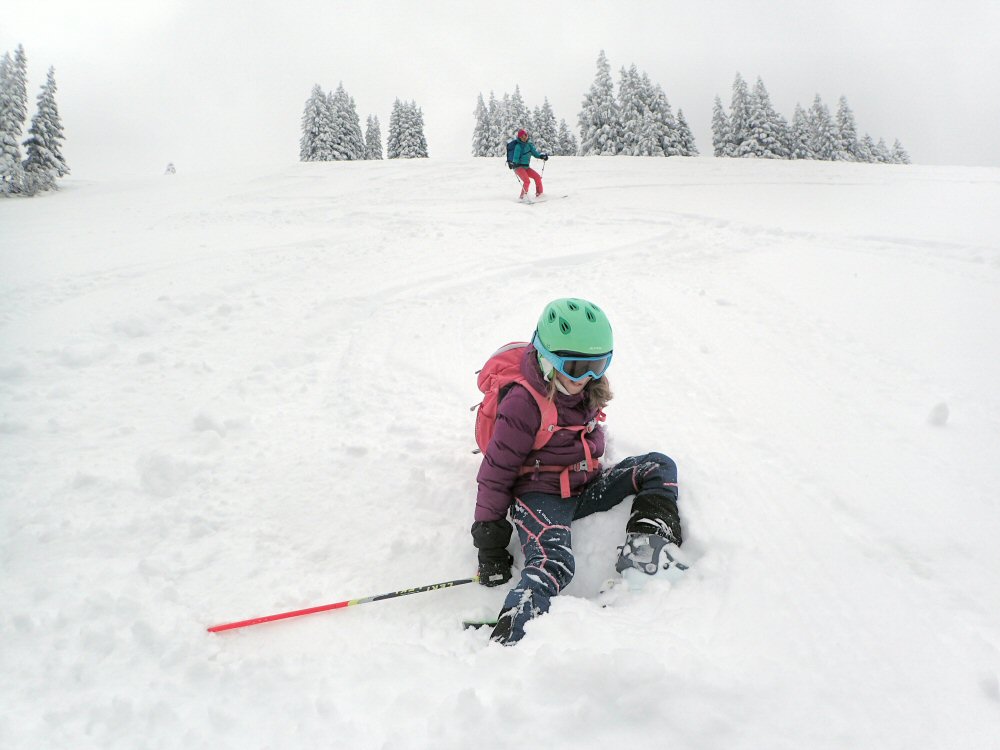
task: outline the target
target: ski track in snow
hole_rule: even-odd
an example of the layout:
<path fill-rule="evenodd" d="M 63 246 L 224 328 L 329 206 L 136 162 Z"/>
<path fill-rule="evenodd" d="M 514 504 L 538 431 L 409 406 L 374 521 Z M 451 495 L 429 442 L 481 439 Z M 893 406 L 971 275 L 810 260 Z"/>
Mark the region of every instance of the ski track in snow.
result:
<path fill-rule="evenodd" d="M 1000 595 L 996 593 L 1000 335 L 1000 177 L 997 170 L 696 159 L 552 159 L 545 185 L 572 194 L 540 211 L 523 212 L 494 160 L 297 164 L 260 173 L 108 183 L 72 181 L 51 197 L 0 203 L 0 570 L 1 747 L 328 747 L 493 747 L 508 743 L 514 725 L 542 715 L 547 746 L 573 748 L 656 741 L 671 748 L 993 748 L 1000 731 Z M 663 582 L 606 610 L 593 599 L 622 541 L 627 505 L 573 524 L 577 577 L 515 650 L 486 645 L 482 632 L 460 630 L 462 617 L 495 614 L 505 591 L 468 585 L 213 636 L 208 625 L 463 577 L 475 571 L 469 536 L 477 468 L 469 407 L 479 400 L 473 374 L 497 345 L 528 337 L 545 300 L 570 295 L 593 298 L 611 314 L 617 339 L 608 427 L 610 459 L 658 449 L 678 460 L 686 544 L 696 565 L 673 590 Z"/>

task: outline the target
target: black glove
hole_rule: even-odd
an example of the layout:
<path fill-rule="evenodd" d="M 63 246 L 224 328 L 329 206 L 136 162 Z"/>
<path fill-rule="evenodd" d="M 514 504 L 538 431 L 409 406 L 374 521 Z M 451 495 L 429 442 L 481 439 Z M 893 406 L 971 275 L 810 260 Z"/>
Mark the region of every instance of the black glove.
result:
<path fill-rule="evenodd" d="M 511 569 L 513 558 L 506 548 L 513 530 L 512 525 L 505 519 L 493 521 L 478 521 L 474 523 L 471 530 L 475 547 L 478 551 L 480 584 L 489 587 L 501 585 L 509 581 L 512 576 Z"/>
<path fill-rule="evenodd" d="M 540 158 L 541 160 L 546 161 L 549 159 L 549 155 L 544 153 L 540 155 Z"/>
<path fill-rule="evenodd" d="M 513 558 L 506 550 L 502 550 L 503 559 L 491 560 L 483 560 L 483 551 L 479 551 L 480 559 L 478 570 L 479 580 L 480 584 L 487 587 L 495 587 L 506 583 L 512 579 L 512 568 Z"/>
<path fill-rule="evenodd" d="M 507 164 L 508 168 L 512 170 L 515 169 L 515 165 L 514 162 L 510 161 L 507 161 Z"/>

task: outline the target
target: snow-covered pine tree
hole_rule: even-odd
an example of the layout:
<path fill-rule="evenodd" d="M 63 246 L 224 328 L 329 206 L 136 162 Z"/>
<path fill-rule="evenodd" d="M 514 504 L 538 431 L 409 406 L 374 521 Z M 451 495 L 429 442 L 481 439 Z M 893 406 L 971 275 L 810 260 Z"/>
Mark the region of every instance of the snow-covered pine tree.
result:
<path fill-rule="evenodd" d="M 547 97 L 545 97 L 542 106 L 535 109 L 533 117 L 533 140 L 537 148 L 544 153 L 554 154 L 558 152 L 560 141 L 554 113 Z"/>
<path fill-rule="evenodd" d="M 747 123 L 748 128 L 747 135 L 741 144 L 739 154 L 744 157 L 771 158 L 787 158 L 788 154 L 783 143 L 783 135 L 778 115 L 774 109 L 762 79 L 759 75 L 749 99 Z"/>
<path fill-rule="evenodd" d="M 874 149 L 875 159 L 879 163 L 892 163 L 892 156 L 883 138 L 880 138 Z"/>
<path fill-rule="evenodd" d="M 351 142 L 354 147 L 352 159 L 357 160 L 362 160 L 366 158 L 366 148 L 365 135 L 362 129 L 355 100 L 352 96 L 348 98 L 347 119 L 347 127 Z"/>
<path fill-rule="evenodd" d="M 811 125 L 806 111 L 797 102 L 790 128 L 790 159 L 814 159 L 815 155 L 812 149 Z"/>
<path fill-rule="evenodd" d="M 875 152 L 876 148 L 876 144 L 870 135 L 866 133 L 863 138 L 860 139 L 859 143 L 858 160 L 862 162 L 871 163 L 875 163 L 877 160 Z"/>
<path fill-rule="evenodd" d="M 899 140 L 895 139 L 893 146 L 890 153 L 892 163 L 897 164 L 902 164 L 906 165 L 911 164 L 911 160 L 909 154 L 904 148 Z"/>
<path fill-rule="evenodd" d="M 580 155 L 614 155 L 620 152 L 622 136 L 618 108 L 614 94 L 614 88 L 609 65 L 604 51 L 601 49 L 597 62 L 597 71 L 594 82 L 584 98 L 583 106 L 578 118 L 580 129 Z"/>
<path fill-rule="evenodd" d="M 413 112 L 409 102 L 403 101 L 400 108 L 399 131 L 399 153 L 397 158 L 404 159 L 412 158 L 414 147 L 412 132 L 414 123 Z"/>
<path fill-rule="evenodd" d="M 8 195 L 24 192 L 26 185 L 19 144 L 27 114 L 27 64 L 23 46 L 19 45 L 12 58 L 8 51 L 0 61 L 0 195 Z"/>
<path fill-rule="evenodd" d="M 27 155 L 23 165 L 26 174 L 33 182 L 36 189 L 48 189 L 56 187 L 56 178 L 65 176 L 70 171 L 61 152 L 60 142 L 64 140 L 63 130 L 55 98 L 57 88 L 54 75 L 54 67 L 49 67 L 46 80 L 37 98 L 37 110 L 32 119 L 28 137 L 24 142 Z"/>
<path fill-rule="evenodd" d="M 676 120 L 677 122 L 677 131 L 680 154 L 682 156 L 698 156 L 699 152 L 696 146 L 693 134 L 685 118 L 681 109 L 678 109 Z"/>
<path fill-rule="evenodd" d="M 0 60 L 0 195 L 7 196 L 15 192 L 16 186 L 20 184 L 20 155 L 18 139 L 13 136 L 14 122 L 14 111 L 12 106 L 11 83 L 11 70 L 13 62 L 10 52 L 6 52 Z"/>
<path fill-rule="evenodd" d="M 332 148 L 331 117 L 328 98 L 320 86 L 316 84 L 306 102 L 302 118 L 302 136 L 300 140 L 300 161 L 306 162 L 317 161 L 326 161 L 332 159 Z"/>
<path fill-rule="evenodd" d="M 424 119 L 422 109 L 418 107 L 415 101 L 411 101 L 411 106 L 413 129 L 413 140 L 415 144 L 412 158 L 429 158 L 428 146 L 425 135 L 424 128 Z"/>
<path fill-rule="evenodd" d="M 674 156 L 681 155 L 683 149 L 680 132 L 670 104 L 660 85 L 656 84 L 652 89 L 651 109 L 655 123 L 655 133 L 659 140 L 659 150 L 665 156 Z M 642 79 L 644 83 L 648 83 L 648 78 L 644 72 Z"/>
<path fill-rule="evenodd" d="M 401 103 L 398 110 L 394 107 L 394 114 L 397 120 L 398 140 L 398 150 L 395 156 L 389 156 L 389 158 L 426 158 L 428 154 L 427 145 L 423 130 L 424 125 L 422 112 L 415 102 Z M 390 120 L 390 134 L 394 128 Z"/>
<path fill-rule="evenodd" d="M 12 78 L 16 110 L 22 124 L 27 118 L 28 107 L 27 72 L 28 68 L 25 52 L 23 46 L 19 44 L 13 57 Z"/>
<path fill-rule="evenodd" d="M 746 83 L 738 71 L 732 87 L 732 97 L 729 117 L 731 138 L 728 156 L 747 156 L 743 149 L 743 143 L 749 138 L 750 128 L 750 94 Z"/>
<path fill-rule="evenodd" d="M 817 93 L 809 113 L 810 136 L 809 143 L 814 159 L 832 161 L 837 148 L 837 131 L 828 109 Z"/>
<path fill-rule="evenodd" d="M 365 149 L 364 136 L 361 129 L 354 99 L 346 91 L 341 81 L 335 91 L 328 95 L 328 104 L 331 116 L 331 131 L 332 135 L 331 160 L 359 160 L 364 158 Z"/>
<path fill-rule="evenodd" d="M 620 75 L 618 109 L 622 131 L 620 154 L 638 156 L 667 156 L 679 153 L 675 121 L 668 101 L 661 87 L 653 84 L 646 72 L 640 73 L 634 64 L 627 68 L 621 68 Z"/>
<path fill-rule="evenodd" d="M 490 127 L 489 132 L 487 156 L 504 156 L 506 152 L 506 144 L 513 136 L 507 133 L 503 120 L 501 103 L 497 100 L 495 93 L 491 91 L 487 106 L 488 118 Z"/>
<path fill-rule="evenodd" d="M 339 103 L 333 90 L 326 93 L 327 100 L 328 126 L 330 137 L 330 151 L 329 160 L 342 160 L 344 147 L 343 139 L 343 123 L 341 120 L 341 113 L 339 109 Z"/>
<path fill-rule="evenodd" d="M 515 85 L 515 91 L 509 100 L 509 105 L 508 114 L 514 132 L 522 128 L 533 134 L 534 128 L 530 112 L 524 101 L 518 85 Z"/>
<path fill-rule="evenodd" d="M 511 139 L 515 137 L 518 130 L 525 126 L 523 121 L 524 115 L 517 116 L 514 112 L 514 108 L 510 94 L 505 92 L 503 96 L 498 102 L 498 131 L 501 135 L 502 148 L 499 149 L 502 154 L 506 154 L 506 143 Z"/>
<path fill-rule="evenodd" d="M 776 113 L 776 119 L 779 135 L 779 137 L 785 156 L 782 158 L 791 159 L 794 148 L 794 141 L 791 126 L 786 118 L 780 113 Z"/>
<path fill-rule="evenodd" d="M 490 140 L 490 129 L 489 114 L 481 92 L 478 97 L 474 115 L 475 122 L 472 141 L 472 155 L 475 157 L 484 157 L 491 156 L 490 149 L 491 145 Z"/>
<path fill-rule="evenodd" d="M 565 119 L 560 120 L 558 135 L 559 148 L 558 155 L 567 156 L 576 156 L 578 148 L 576 139 L 565 120 Z"/>
<path fill-rule="evenodd" d="M 329 142 L 329 155 L 328 160 L 342 160 L 344 156 L 343 122 L 341 120 L 341 113 L 339 109 L 339 103 L 333 90 L 326 93 L 327 103 Z"/>
<path fill-rule="evenodd" d="M 514 119 L 511 114 L 511 99 L 509 93 L 504 92 L 503 96 L 497 99 L 497 121 L 498 131 L 502 136 L 504 142 L 510 138 L 514 137 L 515 130 L 521 126 L 515 123 Z"/>
<path fill-rule="evenodd" d="M 716 95 L 713 106 L 712 127 L 712 133 L 713 153 L 715 157 L 725 157 L 732 156 L 731 147 L 733 139 L 730 120 L 723 107 L 720 97 Z"/>
<path fill-rule="evenodd" d="M 859 161 L 859 147 L 857 135 L 857 128 L 854 115 L 847 102 L 846 97 L 842 95 L 839 100 L 836 118 L 836 128 L 837 144 L 833 159 L 840 161 Z"/>
<path fill-rule="evenodd" d="M 551 132 L 547 133 L 545 127 L 539 125 L 543 118 L 541 108 L 536 106 L 531 112 L 530 119 L 532 126 L 529 130 L 530 136 L 536 147 L 540 151 L 552 154 L 552 149 L 551 145 L 553 142 Z M 552 125 L 554 128 L 554 114 Z"/>
<path fill-rule="evenodd" d="M 380 123 L 378 117 L 374 115 L 369 115 L 366 121 L 365 144 L 365 154 L 364 158 L 367 160 L 382 160 L 383 156 Z"/>
<path fill-rule="evenodd" d="M 630 68 L 621 67 L 619 74 L 618 97 L 618 113 L 621 126 L 621 145 L 618 153 L 622 155 L 637 156 L 641 155 L 648 156 L 655 148 L 660 152 L 654 155 L 663 155 L 660 139 L 655 131 L 655 127 L 648 103 L 649 98 L 641 90 L 641 79 L 636 65 L 633 63 Z"/>
<path fill-rule="evenodd" d="M 327 125 L 329 136 L 329 147 L 327 160 L 346 160 L 346 145 L 344 135 L 344 124 L 342 120 L 342 115 L 335 91 L 330 91 L 326 93 L 328 120 Z"/>
<path fill-rule="evenodd" d="M 403 112 L 403 103 L 397 98 L 394 102 L 391 112 L 389 122 L 389 127 L 386 148 L 386 159 L 395 159 L 400 157 L 402 124 Z"/>

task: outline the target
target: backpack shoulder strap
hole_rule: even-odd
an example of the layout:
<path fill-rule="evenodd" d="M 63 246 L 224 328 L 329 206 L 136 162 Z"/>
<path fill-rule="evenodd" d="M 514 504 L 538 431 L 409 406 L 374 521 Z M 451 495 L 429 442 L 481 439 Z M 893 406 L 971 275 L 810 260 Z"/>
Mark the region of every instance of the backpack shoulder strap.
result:
<path fill-rule="evenodd" d="M 534 399 L 540 413 L 540 425 L 534 441 L 532 450 L 538 450 L 547 444 L 558 427 L 558 411 L 555 403 L 532 387 L 523 376 L 519 376 L 513 380 L 523 387 Z"/>

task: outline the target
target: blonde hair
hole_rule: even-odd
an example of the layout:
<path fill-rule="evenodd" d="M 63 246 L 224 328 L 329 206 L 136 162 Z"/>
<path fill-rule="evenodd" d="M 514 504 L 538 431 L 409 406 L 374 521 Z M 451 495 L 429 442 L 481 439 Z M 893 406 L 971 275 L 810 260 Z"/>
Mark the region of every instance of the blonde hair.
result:
<path fill-rule="evenodd" d="M 587 397 L 587 404 L 592 409 L 602 409 L 613 399 L 613 394 L 606 376 L 599 379 L 592 379 L 585 388 L 584 392 Z M 546 396 L 550 401 L 554 400 L 555 395 L 557 391 L 555 375 L 548 382 Z"/>

